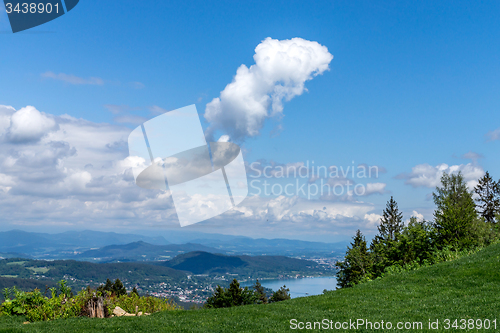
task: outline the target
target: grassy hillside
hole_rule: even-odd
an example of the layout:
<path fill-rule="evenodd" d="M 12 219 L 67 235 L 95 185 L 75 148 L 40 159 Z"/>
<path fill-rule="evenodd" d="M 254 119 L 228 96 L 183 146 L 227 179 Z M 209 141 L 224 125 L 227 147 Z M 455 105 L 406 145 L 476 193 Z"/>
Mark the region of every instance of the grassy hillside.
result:
<path fill-rule="evenodd" d="M 444 329 L 444 319 L 497 319 L 497 329 L 489 328 L 492 332 L 500 330 L 500 243 L 470 256 L 414 271 L 395 275 L 347 289 L 329 292 L 324 295 L 301 298 L 268 305 L 255 305 L 232 308 L 191 311 L 179 311 L 158 313 L 148 317 L 130 318 L 94 319 L 83 318 L 79 319 L 61 320 L 23 325 L 23 319 L 0 318 L 0 332 L 147 332 L 283 332 L 290 331 L 290 319 L 306 322 L 320 321 L 326 318 L 335 322 L 363 319 L 374 322 L 389 321 L 395 325 L 399 322 L 423 322 L 423 331 L 443 332 L 458 331 Z M 428 330 L 428 320 L 434 321 L 439 320 L 439 330 Z M 383 331 L 385 330 L 366 330 L 360 327 L 356 332 Z"/>

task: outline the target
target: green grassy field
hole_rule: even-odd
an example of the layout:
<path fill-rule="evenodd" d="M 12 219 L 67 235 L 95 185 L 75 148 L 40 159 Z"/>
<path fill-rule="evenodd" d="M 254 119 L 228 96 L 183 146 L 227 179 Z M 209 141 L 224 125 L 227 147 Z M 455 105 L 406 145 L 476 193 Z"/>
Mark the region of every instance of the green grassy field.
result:
<path fill-rule="evenodd" d="M 290 320 L 295 319 L 299 322 L 320 322 L 324 319 L 333 321 L 333 329 L 336 322 L 342 323 L 362 319 L 373 323 L 384 321 L 384 328 L 388 321 L 393 325 L 393 329 L 367 329 L 364 325 L 354 329 L 341 329 L 336 331 L 371 332 L 394 331 L 398 322 L 422 322 L 422 329 L 400 330 L 417 332 L 426 331 L 440 332 L 461 331 L 477 331 L 477 329 L 456 329 L 452 327 L 453 321 L 463 319 L 490 319 L 490 329 L 481 331 L 500 331 L 500 243 L 489 247 L 473 255 L 413 271 L 390 276 L 348 289 L 329 292 L 324 295 L 300 298 L 273 304 L 244 306 L 235 308 L 189 311 L 175 311 L 159 313 L 145 317 L 135 317 L 103 319 L 93 319 L 83 318 L 34 323 L 23 325 L 23 318 L 12 318 L 0 317 L 0 332 L 273 332 L 304 331 L 291 329 Z M 429 319 L 433 322 L 439 320 L 439 329 L 428 329 Z M 450 329 L 445 329 L 445 319 L 451 319 Z M 492 321 L 496 319 L 496 330 Z"/>

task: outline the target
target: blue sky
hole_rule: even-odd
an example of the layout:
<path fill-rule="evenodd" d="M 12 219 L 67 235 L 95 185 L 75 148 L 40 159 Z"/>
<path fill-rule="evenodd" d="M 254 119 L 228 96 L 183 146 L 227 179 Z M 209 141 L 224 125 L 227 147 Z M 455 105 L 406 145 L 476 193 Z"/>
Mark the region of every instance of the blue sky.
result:
<path fill-rule="evenodd" d="M 142 121 L 156 116 L 154 106 L 168 111 L 195 103 L 205 129 L 211 124 L 204 118 L 206 106 L 232 81 L 240 65 L 253 66 L 256 47 L 268 37 L 282 41 L 297 37 L 324 45 L 334 57 L 329 64 L 329 70 L 305 82 L 306 91 L 284 103 L 282 117 L 268 117 L 259 134 L 240 141 L 247 163 L 262 160 L 284 164 L 314 162 L 318 165 L 347 167 L 364 163 L 386 169 L 378 179 L 356 181 L 386 184 L 371 195 L 287 203 L 283 210 L 259 220 L 241 219 L 230 214 L 192 226 L 193 230 L 246 235 L 249 223 L 262 226 L 262 236 L 338 241 L 350 238 L 357 227 L 370 236 L 386 202 L 392 194 L 408 219 L 414 213 L 432 220 L 433 204 L 429 197 L 441 172 L 464 171 L 470 182 L 485 169 L 499 179 L 499 129 L 500 25 L 497 18 L 500 2 L 488 1 L 480 4 L 456 1 L 385 2 L 333 1 L 304 2 L 278 1 L 221 2 L 133 1 L 125 0 L 118 2 L 82 0 L 75 9 L 56 20 L 24 32 L 11 34 L 5 13 L 0 14 L 0 104 L 18 110 L 30 105 L 64 129 L 60 116 L 65 114 L 88 122 L 72 120 L 74 128 L 99 128 L 110 133 L 101 139 L 117 142 Z M 90 227 L 135 229 L 141 220 L 145 228 L 177 228 L 170 215 L 157 214 L 159 202 L 148 208 L 146 203 L 151 194 L 138 194 L 133 186 L 125 190 L 135 199 L 120 200 L 121 187 L 111 187 L 99 194 L 86 192 L 91 187 L 108 186 L 106 180 L 116 169 L 87 170 L 83 161 L 68 163 L 65 172 L 60 165 L 77 156 L 90 156 L 93 148 L 77 146 L 83 142 L 52 135 L 69 144 L 65 155 L 53 155 L 51 170 L 59 166 L 60 179 L 38 179 L 37 184 L 45 188 L 71 186 L 67 178 L 91 175 L 92 181 L 82 182 L 83 189 L 35 193 L 28 179 L 34 168 L 0 167 L 5 189 L 0 198 L 0 206 L 26 208 L 27 214 L 17 214 L 0 220 L 0 229 L 45 227 L 68 229 Z M 5 128 L 2 158 L 41 153 L 51 141 L 44 133 L 33 142 L 6 142 Z M 292 216 L 327 205 L 337 208 L 324 220 L 312 213 L 299 221 Z M 119 201 L 136 203 L 141 209 L 122 214 L 116 211 L 104 213 L 106 205 L 119 207 Z M 62 208 L 73 207 L 76 212 L 90 202 L 103 206 L 93 213 L 69 214 Z M 264 206 L 276 203 L 277 197 L 247 199 L 248 207 Z M 126 157 L 120 147 L 101 163 L 112 165 Z M 43 200 L 54 200 L 50 212 L 32 207 L 44 206 Z M 95 223 L 100 211 L 107 224 Z M 47 123 L 47 133 L 57 128 Z M 216 136 L 227 134 L 221 129 Z M 281 198 L 280 204 L 292 198 Z M 435 168 L 444 163 L 449 167 Z"/>

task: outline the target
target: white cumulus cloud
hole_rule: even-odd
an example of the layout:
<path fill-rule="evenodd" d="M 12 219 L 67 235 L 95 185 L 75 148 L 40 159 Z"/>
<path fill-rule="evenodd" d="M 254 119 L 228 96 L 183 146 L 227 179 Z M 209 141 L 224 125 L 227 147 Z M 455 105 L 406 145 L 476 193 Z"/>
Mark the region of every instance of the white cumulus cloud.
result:
<path fill-rule="evenodd" d="M 443 163 L 436 166 L 432 166 L 428 164 L 420 164 L 413 167 L 411 173 L 398 175 L 397 178 L 406 180 L 405 183 L 414 187 L 421 187 L 434 188 L 440 185 L 440 180 L 443 174 L 443 173 L 454 174 L 461 172 L 470 190 L 477 185 L 477 180 L 484 175 L 484 171 L 482 167 L 472 163 L 448 166 L 450 165 Z"/>
<path fill-rule="evenodd" d="M 53 118 L 39 111 L 34 106 L 27 106 L 13 113 L 8 121 L 10 126 L 7 129 L 6 138 L 12 142 L 20 142 L 37 141 L 50 132 L 59 128 Z M 3 120 L 4 127 L 8 120 Z"/>
<path fill-rule="evenodd" d="M 386 183 L 367 183 L 365 187 L 366 191 L 365 191 L 364 195 L 377 194 L 383 194 L 385 193 Z"/>
<path fill-rule="evenodd" d="M 230 135 L 232 140 L 239 141 L 258 135 L 267 118 L 283 115 L 283 101 L 289 101 L 294 97 L 302 94 L 305 89 L 305 82 L 326 71 L 333 57 L 325 46 L 313 41 L 305 40 L 301 38 L 293 38 L 289 40 L 279 40 L 267 38 L 256 47 L 254 56 L 255 64 L 249 67 L 242 65 L 238 68 L 233 81 L 221 92 L 220 97 L 214 99 L 206 105 L 205 118 L 210 124 L 206 135 L 210 137 L 219 130 Z"/>

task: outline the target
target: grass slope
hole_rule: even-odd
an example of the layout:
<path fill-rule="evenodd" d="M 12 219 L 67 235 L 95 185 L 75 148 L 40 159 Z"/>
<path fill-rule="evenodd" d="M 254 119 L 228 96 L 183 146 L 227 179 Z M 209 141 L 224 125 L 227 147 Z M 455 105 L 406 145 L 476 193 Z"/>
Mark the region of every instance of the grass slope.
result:
<path fill-rule="evenodd" d="M 409 322 L 418 321 L 423 322 L 423 331 L 463 331 L 465 330 L 445 330 L 442 323 L 445 318 L 454 319 L 484 318 L 497 319 L 497 332 L 500 318 L 500 245 L 497 244 L 475 254 L 452 262 L 448 262 L 410 272 L 394 275 L 349 289 L 328 292 L 324 295 L 300 298 L 268 305 L 256 305 L 222 309 L 190 311 L 176 311 L 159 313 L 146 317 L 132 318 L 93 319 L 83 318 L 22 325 L 23 318 L 0 318 L 0 332 L 284 332 L 291 331 L 289 321 L 293 318 L 306 322 L 320 321 L 325 318 L 342 322 L 359 319 L 367 319 L 373 321 Z M 440 319 L 440 330 L 431 330 L 427 328 L 429 319 L 433 321 Z M 357 332 L 368 332 L 372 330 L 358 329 Z"/>

